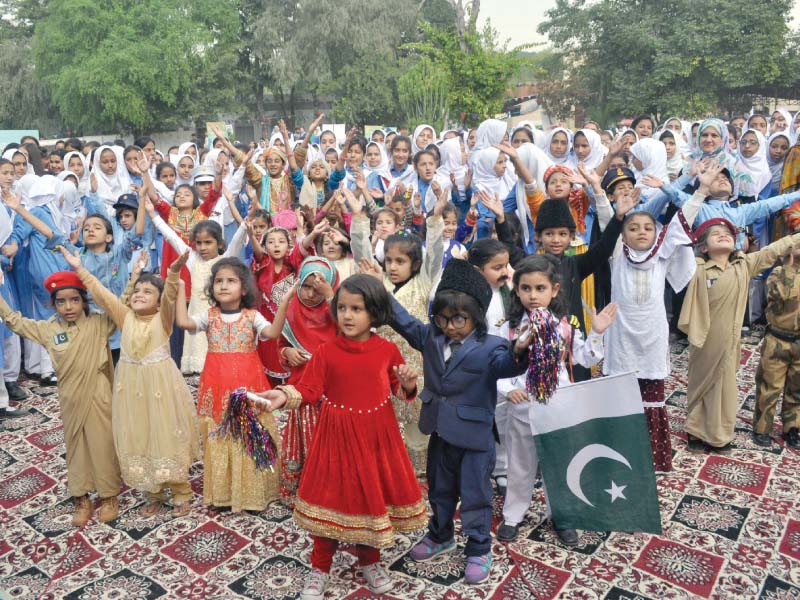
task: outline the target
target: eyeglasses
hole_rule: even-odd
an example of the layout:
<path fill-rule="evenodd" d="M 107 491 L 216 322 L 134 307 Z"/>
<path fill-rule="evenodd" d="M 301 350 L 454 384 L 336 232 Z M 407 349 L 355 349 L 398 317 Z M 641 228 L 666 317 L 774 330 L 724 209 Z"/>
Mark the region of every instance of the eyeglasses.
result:
<path fill-rule="evenodd" d="M 430 316 L 432 321 L 436 324 L 436 326 L 443 330 L 450 324 L 456 329 L 461 329 L 465 327 L 469 318 L 469 317 L 459 314 L 448 317 L 441 315 Z"/>

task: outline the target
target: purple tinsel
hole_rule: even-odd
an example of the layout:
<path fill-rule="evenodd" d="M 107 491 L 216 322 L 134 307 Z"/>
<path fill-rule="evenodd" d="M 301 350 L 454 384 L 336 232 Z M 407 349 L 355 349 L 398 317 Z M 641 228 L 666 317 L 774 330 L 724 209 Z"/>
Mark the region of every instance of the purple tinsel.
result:
<path fill-rule="evenodd" d="M 239 388 L 231 393 L 227 409 L 219 426 L 211 435 L 215 437 L 226 438 L 239 441 L 248 455 L 254 460 L 257 469 L 273 471 L 273 466 L 277 461 L 277 447 L 269 432 L 258 419 L 256 411 L 247 403 L 246 388 Z"/>
<path fill-rule="evenodd" d="M 529 354 L 529 365 L 526 378 L 526 388 L 530 395 L 535 401 L 546 404 L 555 392 L 558 386 L 558 376 L 563 347 L 563 342 L 559 330 L 559 321 L 545 308 L 536 308 L 530 314 L 531 339 Z"/>

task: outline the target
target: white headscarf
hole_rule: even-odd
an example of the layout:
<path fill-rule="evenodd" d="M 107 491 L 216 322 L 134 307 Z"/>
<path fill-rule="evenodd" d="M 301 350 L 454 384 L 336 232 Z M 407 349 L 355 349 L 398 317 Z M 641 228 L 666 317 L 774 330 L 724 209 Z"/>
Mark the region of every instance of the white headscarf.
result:
<path fill-rule="evenodd" d="M 195 143 L 191 142 L 185 142 L 180 145 L 178 151 L 178 157 L 188 153 L 187 151 L 189 147 L 194 147 L 196 152 L 196 158 L 194 158 L 195 162 L 199 161 L 200 153 L 198 147 Z"/>
<path fill-rule="evenodd" d="M 540 191 L 544 192 L 545 188 L 544 177 L 544 173 L 549 167 L 553 165 L 552 161 L 543 150 L 534 144 L 528 143 L 523 143 L 517 148 L 517 152 L 519 159 L 526 167 L 536 181 L 537 186 Z M 527 221 L 532 219 L 527 201 L 527 195 L 525 189 L 525 183 L 520 177 L 516 184 L 516 189 L 517 215 L 522 225 L 522 232 L 526 247 L 529 242 L 529 231 L 527 225 Z"/>
<path fill-rule="evenodd" d="M 109 212 L 113 211 L 113 205 L 121 195 L 128 193 L 131 189 L 131 183 L 123 156 L 124 149 L 118 146 L 110 146 L 104 145 L 96 148 L 93 159 L 92 171 L 95 175 L 97 182 L 97 194 L 104 202 Z M 111 175 L 106 175 L 102 170 L 100 166 L 101 155 L 106 149 L 116 154 L 117 164 L 115 173 Z"/>
<path fill-rule="evenodd" d="M 443 141 L 440 147 L 441 162 L 440 166 L 437 170 L 437 175 L 450 181 L 451 173 L 455 178 L 456 186 L 458 187 L 459 195 L 462 199 L 465 197 L 464 180 L 467 172 L 467 167 L 463 162 L 462 143 L 461 136 Z"/>
<path fill-rule="evenodd" d="M 677 146 L 678 154 L 681 157 L 688 154 L 690 150 L 689 147 L 688 137 L 686 133 L 686 127 L 687 123 L 676 117 L 669 117 L 663 124 L 662 131 L 668 130 L 668 124 L 672 121 L 677 121 L 681 128 L 681 132 L 679 133 L 671 130 Z M 690 132 L 691 124 L 688 124 L 689 128 L 689 134 Z"/>
<path fill-rule="evenodd" d="M 473 170 L 473 186 L 479 190 L 486 192 L 493 196 L 498 195 L 501 200 L 505 198 L 508 192 L 508 188 L 504 184 L 504 179 L 495 173 L 494 168 L 500 154 L 499 150 L 492 147 L 488 147 L 474 153 Z"/>
<path fill-rule="evenodd" d="M 637 187 L 648 187 L 641 183 L 641 179 L 646 175 L 651 175 L 657 177 L 666 183 L 669 181 L 667 167 L 667 155 L 666 148 L 661 141 L 650 138 L 644 138 L 632 145 L 631 152 L 633 156 L 642 162 L 642 170 L 640 171 L 633 169 L 637 179 Z"/>
<path fill-rule="evenodd" d="M 681 137 L 680 134 L 676 134 L 676 131 L 665 129 L 658 134 L 658 140 L 663 142 L 663 137 L 667 134 L 671 135 L 676 144 L 676 150 L 672 157 L 667 156 L 666 169 L 668 175 L 677 175 L 681 173 L 684 164 L 681 152 L 681 147 L 677 139 Z"/>
<path fill-rule="evenodd" d="M 767 142 L 761 132 L 751 128 L 747 133 L 755 135 L 759 144 L 758 149 L 754 155 L 746 159 L 741 153 L 741 144 L 737 150 L 734 180 L 738 182 L 738 189 L 741 196 L 756 196 L 771 182 L 772 174 L 767 159 Z"/>
<path fill-rule="evenodd" d="M 66 153 L 63 159 L 64 167 L 65 171 L 69 170 L 69 162 L 73 156 L 78 157 L 81 161 L 84 171 L 83 176 L 78 178 L 78 190 L 81 195 L 88 195 L 90 191 L 90 187 L 89 174 L 90 170 L 87 158 L 81 152 L 71 151 Z"/>
<path fill-rule="evenodd" d="M 39 177 L 34 174 L 26 174 L 14 183 L 12 188 L 19 197 L 20 202 L 24 207 L 29 208 L 31 207 L 29 203 L 30 195 L 30 190 L 34 184 L 38 181 Z"/>
<path fill-rule="evenodd" d="M 574 151 L 574 136 L 573 139 L 573 163 L 576 165 L 582 161 L 588 169 L 596 169 L 603 162 L 604 156 L 604 147 L 599 134 L 591 129 L 580 129 L 578 133 L 584 134 L 590 146 L 590 153 L 586 158 L 580 161 Z"/>
<path fill-rule="evenodd" d="M 413 134 L 412 139 L 412 156 L 426 148 L 421 148 L 416 144 L 416 140 L 419 134 L 425 129 L 429 129 L 431 132 L 431 142 L 429 143 L 434 143 L 436 139 L 436 133 L 435 129 L 431 126 L 426 124 L 421 124 L 416 127 Z"/>
<path fill-rule="evenodd" d="M 507 126 L 505 122 L 497 119 L 488 119 L 481 122 L 476 132 L 476 143 L 472 150 L 473 153 L 491 146 L 502 142 L 507 132 Z"/>
<path fill-rule="evenodd" d="M 766 155 L 771 174 L 771 181 L 773 190 L 776 191 L 779 189 L 784 164 L 786 155 L 779 161 L 773 161 L 773 160 L 769 151 L 770 144 L 777 138 L 784 137 L 787 141 L 791 149 L 792 141 L 789 131 L 786 130 L 781 132 L 777 132 L 770 135 L 766 142 L 767 150 Z"/>
<path fill-rule="evenodd" d="M 789 129 L 792 123 L 792 117 L 791 113 L 787 110 L 783 108 L 778 108 L 772 113 L 778 112 L 783 116 L 786 123 L 787 124 L 785 129 L 780 131 L 785 131 Z M 772 118 L 770 118 L 768 132 L 771 128 L 772 124 Z"/>
<path fill-rule="evenodd" d="M 377 173 L 380 177 L 386 181 L 392 180 L 392 176 L 390 170 L 390 166 L 389 159 L 383 144 L 373 141 L 369 141 L 366 146 L 368 150 L 371 145 L 378 149 L 380 156 L 380 164 L 376 167 L 364 167 L 365 176 L 369 173 Z"/>
<path fill-rule="evenodd" d="M 544 150 L 547 155 L 554 164 L 567 166 L 573 169 L 574 163 L 574 157 L 571 152 L 572 148 L 572 134 L 568 129 L 561 127 L 557 127 L 547 132 L 547 136 Z M 565 134 L 567 138 L 567 146 L 563 155 L 559 157 L 554 156 L 551 152 L 550 148 L 553 137 L 559 132 Z"/>
<path fill-rule="evenodd" d="M 34 169 L 28 158 L 27 154 L 18 148 L 14 148 L 6 151 L 2 154 L 2 158 L 13 162 L 13 156 L 18 153 L 23 155 L 25 158 L 27 166 L 26 167 L 26 175 L 35 174 Z M 16 174 L 15 177 L 16 180 Z"/>
<path fill-rule="evenodd" d="M 192 162 L 192 171 L 196 165 L 197 161 L 189 154 L 179 154 L 176 156 L 171 157 L 171 163 L 175 166 L 176 172 L 176 179 L 175 186 L 187 184 L 188 185 L 192 185 L 192 179 L 191 175 L 187 180 L 181 177 L 178 171 L 178 166 L 180 162 L 183 158 L 189 158 Z"/>
<path fill-rule="evenodd" d="M 794 145 L 797 141 L 798 137 L 798 134 L 800 134 L 800 122 L 797 121 L 800 120 L 800 110 L 795 115 L 791 122 L 789 130 L 790 140 L 790 145 Z"/>
<path fill-rule="evenodd" d="M 31 187 L 29 191 L 29 203 L 30 207 L 44 206 L 48 208 L 58 233 L 67 236 L 71 233 L 75 218 L 63 213 L 63 206 L 65 194 L 64 183 L 55 176 L 51 175 L 43 175 Z M 73 185 L 74 196 L 78 197 Z M 66 207 L 72 212 L 73 207 Z"/>

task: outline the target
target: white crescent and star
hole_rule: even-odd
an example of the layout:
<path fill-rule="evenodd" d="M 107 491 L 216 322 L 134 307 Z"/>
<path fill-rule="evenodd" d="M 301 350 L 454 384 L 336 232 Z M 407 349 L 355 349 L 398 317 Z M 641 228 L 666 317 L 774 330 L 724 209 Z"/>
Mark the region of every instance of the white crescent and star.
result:
<path fill-rule="evenodd" d="M 630 463 L 623 455 L 606 445 L 600 444 L 589 444 L 577 452 L 568 465 L 566 472 L 566 480 L 569 490 L 579 499 L 591 507 L 595 507 L 586 497 L 580 485 L 580 481 L 583 470 L 592 460 L 599 458 L 606 458 L 619 462 L 632 470 Z M 620 497 L 626 499 L 622 492 L 627 486 L 617 486 L 612 480 L 612 487 L 605 491 L 611 495 L 613 501 Z"/>

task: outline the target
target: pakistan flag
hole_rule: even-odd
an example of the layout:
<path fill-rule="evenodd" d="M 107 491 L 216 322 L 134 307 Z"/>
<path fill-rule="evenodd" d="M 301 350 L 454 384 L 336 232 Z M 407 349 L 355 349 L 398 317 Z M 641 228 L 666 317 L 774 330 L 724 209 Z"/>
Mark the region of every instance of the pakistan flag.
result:
<path fill-rule="evenodd" d="M 601 378 L 560 388 L 547 405 L 534 403 L 531 415 L 539 461 L 555 521 L 558 527 L 600 531 L 634 531 L 662 534 L 650 442 L 637 380 L 632 373 L 618 376 Z"/>

